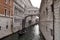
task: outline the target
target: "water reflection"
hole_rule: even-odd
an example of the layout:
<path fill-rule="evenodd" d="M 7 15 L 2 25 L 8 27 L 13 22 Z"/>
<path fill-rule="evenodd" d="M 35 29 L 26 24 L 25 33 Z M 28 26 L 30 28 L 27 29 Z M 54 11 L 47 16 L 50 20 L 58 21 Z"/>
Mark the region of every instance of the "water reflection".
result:
<path fill-rule="evenodd" d="M 38 24 L 34 26 L 33 30 L 34 36 L 32 40 L 39 40 L 40 39 L 39 32 L 40 34 L 39 29 L 39 25 Z"/>
<path fill-rule="evenodd" d="M 26 32 L 25 35 L 24 34 L 21 38 L 20 36 L 20 40 L 40 40 L 39 32 L 40 34 L 39 29 L 39 25 L 38 24 L 33 27 L 28 28 L 27 34 Z"/>
<path fill-rule="evenodd" d="M 30 27 L 27 29 L 27 32 L 25 34 L 19 37 L 19 35 L 17 33 L 7 38 L 4 39 L 3 40 L 40 40 L 40 36 L 39 36 L 39 25 L 38 24 L 34 26 Z M 19 38 L 18 38 L 19 37 Z"/>
<path fill-rule="evenodd" d="M 34 26 L 33 31 L 34 35 L 39 35 L 39 25 L 38 24 Z"/>

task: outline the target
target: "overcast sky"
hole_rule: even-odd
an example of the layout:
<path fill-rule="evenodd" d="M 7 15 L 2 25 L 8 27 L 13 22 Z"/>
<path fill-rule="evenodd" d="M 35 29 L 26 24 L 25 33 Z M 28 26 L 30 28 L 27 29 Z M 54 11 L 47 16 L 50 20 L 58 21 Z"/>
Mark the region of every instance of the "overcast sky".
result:
<path fill-rule="evenodd" d="M 42 0 L 30 0 L 32 4 L 34 7 L 38 7 L 39 9 L 41 1 Z"/>

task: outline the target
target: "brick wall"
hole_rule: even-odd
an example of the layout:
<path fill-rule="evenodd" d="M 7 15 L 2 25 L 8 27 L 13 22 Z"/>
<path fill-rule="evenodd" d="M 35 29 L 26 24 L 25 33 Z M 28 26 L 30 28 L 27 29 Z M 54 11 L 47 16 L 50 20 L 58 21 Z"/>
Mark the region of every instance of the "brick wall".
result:
<path fill-rule="evenodd" d="M 10 1 L 6 0 L 0 0 L 0 14 L 1 14 L 5 16 L 5 13 L 9 16 L 13 16 L 13 0 L 8 0 Z M 7 12 L 5 12 L 5 11 L 6 11 Z"/>

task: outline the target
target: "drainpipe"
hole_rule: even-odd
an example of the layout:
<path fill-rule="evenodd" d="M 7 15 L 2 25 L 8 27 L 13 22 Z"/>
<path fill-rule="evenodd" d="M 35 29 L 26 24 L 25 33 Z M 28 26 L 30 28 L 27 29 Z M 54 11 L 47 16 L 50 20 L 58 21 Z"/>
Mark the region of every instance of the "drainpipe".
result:
<path fill-rule="evenodd" d="M 55 22 L 54 19 L 55 21 L 54 9 L 54 0 L 53 1 L 53 40 L 55 40 L 55 25 L 54 27 Z"/>

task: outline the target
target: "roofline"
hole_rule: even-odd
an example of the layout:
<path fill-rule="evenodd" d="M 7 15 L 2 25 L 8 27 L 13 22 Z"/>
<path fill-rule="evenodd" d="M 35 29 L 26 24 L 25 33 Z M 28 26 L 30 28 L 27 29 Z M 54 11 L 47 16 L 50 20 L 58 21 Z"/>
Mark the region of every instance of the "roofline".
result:
<path fill-rule="evenodd" d="M 31 0 L 29 0 L 29 1 L 31 5 L 32 6 L 33 6 L 31 2 Z"/>

